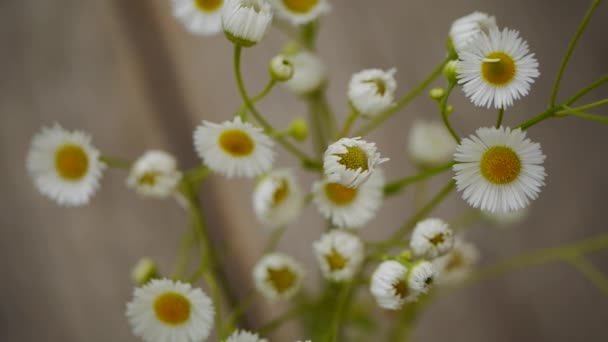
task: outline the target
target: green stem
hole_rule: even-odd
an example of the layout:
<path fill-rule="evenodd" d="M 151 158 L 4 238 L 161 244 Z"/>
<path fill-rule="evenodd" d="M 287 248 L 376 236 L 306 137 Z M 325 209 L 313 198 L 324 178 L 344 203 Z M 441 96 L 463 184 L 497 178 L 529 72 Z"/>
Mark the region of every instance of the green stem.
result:
<path fill-rule="evenodd" d="M 241 299 L 239 304 L 227 318 L 221 333 L 221 341 L 224 341 L 226 337 L 230 335 L 234 330 L 236 325 L 239 320 L 248 309 L 252 306 L 255 301 L 257 297 L 256 292 L 252 291 L 246 295 L 243 299 Z"/>
<path fill-rule="evenodd" d="M 198 187 L 203 180 L 210 175 L 211 171 L 206 165 L 201 165 L 197 167 L 190 170 L 186 171 L 181 181 L 187 183 L 194 188 Z"/>
<path fill-rule="evenodd" d="M 127 170 L 131 169 L 132 162 L 118 158 L 106 156 L 104 156 L 103 155 L 99 157 L 99 160 L 110 167 Z"/>
<path fill-rule="evenodd" d="M 575 110 L 574 108 L 570 108 L 566 106 L 563 106 L 564 109 L 561 111 L 556 113 L 556 115 L 562 116 L 566 114 L 572 115 L 577 117 L 593 121 L 595 121 L 603 123 L 608 123 L 608 117 L 592 114 L 583 112 L 579 110 Z"/>
<path fill-rule="evenodd" d="M 381 124 L 407 105 L 431 84 L 441 73 L 445 65 L 450 60 L 449 56 L 419 84 L 401 99 L 392 107 L 375 118 L 356 132 L 353 136 L 364 136 L 369 133 Z"/>
<path fill-rule="evenodd" d="M 591 91 L 597 88 L 606 83 L 608 83 L 608 74 L 606 74 L 596 81 L 592 83 L 588 86 L 584 88 L 572 97 L 565 102 L 565 105 L 570 105 Z"/>
<path fill-rule="evenodd" d="M 597 7 L 600 4 L 601 0 L 594 0 L 591 5 L 582 21 L 577 30 L 573 38 L 563 59 L 559 70 L 557 76 L 549 102 L 550 106 L 554 106 L 561 81 L 563 74 L 571 56 L 575 48 L 578 41 L 585 29 Z"/>
<path fill-rule="evenodd" d="M 327 336 L 326 341 L 331 342 L 335 342 L 339 340 L 340 334 L 340 330 L 345 311 L 347 312 L 348 306 L 351 302 L 351 300 L 358 283 L 356 279 L 358 279 L 361 272 L 358 272 L 357 274 L 349 283 L 342 285 L 341 290 L 338 297 L 337 306 L 334 310 L 334 314 L 331 323 L 331 327 L 329 331 Z"/>
<path fill-rule="evenodd" d="M 322 117 L 320 105 L 321 93 L 324 90 L 320 90 L 312 94 L 307 97 L 308 105 L 308 116 L 310 124 L 312 128 L 312 139 L 314 147 L 317 157 L 321 157 L 323 154 L 327 146 L 329 137 L 330 137 L 328 127 L 324 127 L 322 121 Z"/>
<path fill-rule="evenodd" d="M 353 109 L 347 118 L 345 122 L 344 126 L 338 136 L 338 139 L 347 136 L 353 124 L 359 115 L 357 111 Z"/>
<path fill-rule="evenodd" d="M 605 295 L 608 296 L 608 277 L 601 272 L 586 258 L 582 256 L 577 256 L 568 258 L 568 262 L 575 268 L 594 285 Z"/>
<path fill-rule="evenodd" d="M 190 257 L 192 253 L 192 249 L 194 245 L 194 239 L 196 235 L 194 228 L 193 227 L 185 232 L 181 240 L 177 258 L 173 274 L 171 278 L 174 279 L 182 279 L 188 267 L 190 261 Z"/>
<path fill-rule="evenodd" d="M 241 96 L 247 107 L 254 117 L 260 124 L 264 130 L 269 136 L 273 136 L 275 131 L 273 128 L 263 117 L 257 110 L 248 95 L 242 79 L 240 64 L 242 47 L 238 45 L 235 45 L 234 56 L 234 66 L 237 84 Z M 305 167 L 310 168 L 321 168 L 320 162 L 314 161 L 303 152 L 283 138 L 275 136 L 274 139 L 287 150 L 300 159 Z"/>
<path fill-rule="evenodd" d="M 450 169 L 454 164 L 454 162 L 450 162 L 436 168 L 427 170 L 420 173 L 412 176 L 408 176 L 393 182 L 387 184 L 384 188 L 384 192 L 385 196 L 389 196 L 394 195 L 398 193 L 406 187 L 412 184 L 429 178 L 436 175 L 444 172 Z"/>
<path fill-rule="evenodd" d="M 599 107 L 606 105 L 608 105 L 608 99 L 604 99 L 599 101 L 598 101 L 581 106 L 576 107 L 572 107 L 571 109 L 577 111 L 583 111 L 594 108 Z M 559 112 L 555 113 L 558 115 L 561 113 Z"/>
<path fill-rule="evenodd" d="M 460 139 L 452 127 L 449 121 L 447 108 L 449 96 L 457 83 L 455 80 L 451 80 L 449 83 L 444 96 L 441 100 L 439 104 L 441 116 L 445 126 L 457 144 L 460 142 Z"/>
<path fill-rule="evenodd" d="M 504 108 L 500 108 L 498 112 L 498 114 L 497 121 L 495 126 L 496 128 L 500 128 L 501 124 L 502 124 L 504 112 L 505 110 Z"/>

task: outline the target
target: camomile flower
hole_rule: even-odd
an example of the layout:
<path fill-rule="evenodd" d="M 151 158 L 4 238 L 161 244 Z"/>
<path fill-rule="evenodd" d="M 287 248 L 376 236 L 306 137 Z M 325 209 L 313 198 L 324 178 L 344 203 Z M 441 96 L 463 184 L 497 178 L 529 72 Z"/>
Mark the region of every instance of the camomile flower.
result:
<path fill-rule="evenodd" d="M 267 175 L 257 184 L 253 194 L 253 204 L 255 213 L 258 220 L 266 226 L 273 229 L 286 225 L 294 221 L 300 213 L 303 205 L 303 198 L 301 189 L 294 175 L 289 169 L 273 170 Z"/>
<path fill-rule="evenodd" d="M 135 289 L 132 301 L 127 304 L 126 314 L 132 327 L 133 333 L 147 342 L 199 342 L 207 339 L 214 323 L 214 308 L 211 300 L 200 288 L 192 288 L 190 284 L 166 279 L 154 279 L 145 285 Z"/>
<path fill-rule="evenodd" d="M 321 236 L 321 239 L 313 243 L 313 248 L 322 272 L 325 278 L 338 282 L 351 280 L 360 267 L 365 255 L 363 243 L 359 237 L 351 233 L 341 230 L 333 230 Z"/>
<path fill-rule="evenodd" d="M 410 130 L 408 148 L 410 158 L 418 165 L 424 167 L 435 167 L 451 161 L 456 145 L 455 141 L 443 124 L 439 122 L 416 120 L 413 124 Z"/>
<path fill-rule="evenodd" d="M 294 25 L 300 25 L 305 24 L 317 19 L 322 15 L 326 14 L 332 9 L 327 0 L 272 0 L 273 4 L 277 11 L 277 15 L 289 21 Z"/>
<path fill-rule="evenodd" d="M 69 206 L 81 206 L 87 204 L 92 196 L 97 191 L 105 164 L 99 161 L 100 153 L 91 143 L 91 137 L 86 133 L 79 131 L 69 131 L 56 124 L 51 127 L 45 127 L 33 137 L 27 157 L 27 169 L 39 191 L 44 195 L 62 205 Z"/>
<path fill-rule="evenodd" d="M 454 21 L 451 26 L 449 35 L 451 43 L 457 52 L 460 52 L 470 44 L 478 34 L 488 34 L 490 30 L 497 27 L 495 17 L 478 11 L 462 17 Z"/>
<path fill-rule="evenodd" d="M 350 188 L 343 185 L 325 180 L 317 181 L 313 186 L 313 200 L 323 217 L 331 220 L 332 224 L 340 228 L 346 228 L 357 229 L 367 224 L 370 220 L 374 218 L 382 203 L 383 199 L 384 176 L 381 170 L 377 169 L 371 176 L 369 180 L 357 188 Z"/>
<path fill-rule="evenodd" d="M 479 259 L 479 253 L 474 244 L 464 241 L 460 238 L 456 238 L 453 249 L 447 254 L 439 258 L 433 260 L 433 263 L 438 272 L 438 276 L 436 278 L 437 285 L 455 285 L 461 283 L 469 276 Z"/>
<path fill-rule="evenodd" d="M 255 266 L 253 270 L 253 277 L 255 285 L 258 291 L 267 298 L 272 300 L 281 299 L 289 299 L 300 289 L 302 280 L 304 273 L 303 268 L 290 256 L 280 253 L 273 253 L 264 256 Z"/>
<path fill-rule="evenodd" d="M 434 283 L 435 279 L 437 275 L 437 272 L 434 266 L 430 261 L 422 260 L 417 262 L 411 266 L 408 272 L 407 279 L 408 287 L 412 290 L 419 293 L 427 293 Z"/>
<path fill-rule="evenodd" d="M 171 0 L 173 13 L 175 17 L 179 19 L 189 32 L 201 35 L 212 35 L 221 32 L 222 28 L 221 19 L 221 14 L 225 0 Z"/>
<path fill-rule="evenodd" d="M 540 144 L 531 142 L 526 136 L 525 132 L 520 129 L 500 128 L 479 128 L 476 133 L 468 138 L 463 139 L 457 147 L 454 157 L 457 163 L 453 167 L 458 191 L 462 191 L 463 198 L 473 207 L 493 212 L 504 212 L 522 209 L 528 205 L 530 201 L 537 198 L 546 175 L 543 165 L 545 157 L 542 153 Z"/>
<path fill-rule="evenodd" d="M 226 121 L 220 124 L 205 121 L 194 131 L 194 144 L 197 152 L 211 170 L 223 174 L 229 178 L 236 177 L 246 177 L 250 178 L 258 176 L 270 170 L 274 161 L 273 142 L 262 130 L 248 123 L 243 121 L 237 116 L 231 121 Z"/>
<path fill-rule="evenodd" d="M 350 188 L 354 188 L 358 187 L 365 182 L 379 165 L 389 160 L 388 158 L 381 158 L 380 153 L 378 153 L 375 143 L 369 143 L 357 137 L 355 138 L 342 138 L 328 147 L 324 154 L 323 166 L 325 175 L 328 181 L 340 184 Z"/>
<path fill-rule="evenodd" d="M 287 81 L 283 83 L 289 91 L 297 95 L 306 95 L 314 92 L 320 88 L 325 83 L 327 76 L 327 68 L 321 59 L 316 55 L 307 51 L 296 51 L 298 52 L 288 54 L 287 58 L 293 66 L 294 70 L 292 77 Z"/>
<path fill-rule="evenodd" d="M 249 47 L 258 43 L 265 35 L 272 22 L 273 16 L 273 12 L 271 6 L 267 0 L 225 0 L 224 8 L 222 12 L 222 27 L 227 38 L 235 44 L 245 47 Z"/>
<path fill-rule="evenodd" d="M 375 298 L 378 305 L 384 309 L 395 310 L 402 308 L 405 303 L 415 301 L 419 294 L 409 288 L 407 278 L 408 268 L 399 262 L 393 260 L 389 260 L 381 263 L 377 268 L 372 275 L 370 285 L 370 291 Z"/>
<path fill-rule="evenodd" d="M 446 222 L 437 218 L 429 218 L 417 223 L 412 233 L 410 244 L 412 251 L 416 257 L 435 258 L 446 253 L 452 248 L 454 240 L 453 233 Z"/>
<path fill-rule="evenodd" d="M 465 50 L 459 53 L 458 83 L 463 85 L 464 92 L 476 106 L 502 108 L 512 106 L 514 101 L 528 94 L 531 85 L 535 78 L 539 76 L 538 63 L 533 53 L 529 52 L 528 44 L 520 38 L 518 32 L 506 28 L 500 32 L 497 28 L 492 28 L 488 34 L 478 34 Z"/>
<path fill-rule="evenodd" d="M 224 342 L 268 342 L 268 340 L 259 337 L 258 334 L 246 331 L 241 330 L 237 330 L 229 336 L 227 340 Z"/>
<path fill-rule="evenodd" d="M 397 85 L 395 78 L 396 69 L 392 68 L 387 71 L 376 69 L 367 69 L 354 74 L 351 78 L 348 88 L 348 98 L 353 108 L 361 115 L 368 118 L 376 116 L 390 108 L 393 104 L 394 100 L 394 95 Z"/>
<path fill-rule="evenodd" d="M 161 198 L 165 198 L 173 194 L 181 178 L 181 173 L 177 168 L 177 162 L 173 156 L 163 151 L 153 150 L 148 151 L 136 161 L 132 167 L 126 184 L 137 191 L 140 195 L 150 197 Z"/>

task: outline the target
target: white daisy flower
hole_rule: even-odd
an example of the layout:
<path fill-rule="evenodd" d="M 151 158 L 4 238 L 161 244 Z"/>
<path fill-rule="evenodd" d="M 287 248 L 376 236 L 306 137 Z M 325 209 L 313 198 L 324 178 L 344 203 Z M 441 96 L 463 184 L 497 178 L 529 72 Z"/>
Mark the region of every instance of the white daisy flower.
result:
<path fill-rule="evenodd" d="M 424 167 L 435 167 L 451 161 L 456 147 L 455 141 L 443 124 L 439 122 L 416 120 L 413 124 L 410 130 L 408 148 L 410 158 L 417 164 Z"/>
<path fill-rule="evenodd" d="M 410 244 L 412 251 L 416 257 L 422 257 L 432 259 L 447 253 L 453 247 L 454 239 L 453 232 L 443 220 L 436 218 L 429 218 L 417 223 L 412 233 Z"/>
<path fill-rule="evenodd" d="M 273 0 L 273 4 L 276 9 L 279 16 L 289 21 L 294 25 L 300 25 L 308 23 L 328 13 L 331 9 L 331 7 L 327 0 Z"/>
<path fill-rule="evenodd" d="M 126 184 L 137 191 L 140 195 L 149 197 L 160 198 L 165 198 L 173 194 L 181 178 L 181 173 L 177 168 L 177 162 L 173 156 L 163 151 L 153 150 L 147 152 L 136 161 L 132 167 Z"/>
<path fill-rule="evenodd" d="M 479 251 L 472 243 L 466 242 L 459 238 L 457 238 L 453 248 L 449 253 L 432 261 L 439 274 L 436 279 L 437 284 L 442 285 L 455 285 L 463 282 L 471 273 L 474 267 L 477 263 L 479 259 Z"/>
<path fill-rule="evenodd" d="M 392 260 L 388 260 L 381 263 L 374 272 L 371 278 L 370 291 L 375 298 L 378 305 L 383 308 L 391 310 L 397 310 L 403 307 L 406 302 L 411 302 L 417 299 L 418 293 L 410 289 L 408 285 L 407 276 L 408 271 L 407 267 L 396 261 Z"/>
<path fill-rule="evenodd" d="M 245 47 L 253 46 L 263 38 L 272 22 L 273 16 L 273 12 L 271 6 L 267 0 L 225 0 L 225 4 L 222 13 L 222 24 L 224 32 L 228 39 L 235 44 Z"/>
<path fill-rule="evenodd" d="M 415 292 L 422 293 L 427 293 L 434 283 L 437 275 L 437 271 L 431 262 L 425 260 L 421 260 L 412 265 L 408 273 L 407 277 L 408 287 Z"/>
<path fill-rule="evenodd" d="M 378 153 L 375 143 L 369 143 L 363 140 L 359 136 L 355 138 L 342 138 L 328 147 L 324 154 L 324 158 L 323 162 L 324 172 L 329 182 L 333 182 L 341 184 L 347 187 L 354 188 L 358 187 L 366 181 L 374 171 L 377 166 L 389 160 L 388 158 L 381 158 L 380 153 Z"/>
<path fill-rule="evenodd" d="M 323 217 L 327 219 L 331 219 L 332 224 L 340 228 L 346 228 L 357 229 L 362 227 L 374 218 L 383 201 L 383 188 L 385 182 L 383 172 L 378 168 L 372 175 L 369 180 L 357 188 L 350 188 L 343 185 L 325 180 L 318 181 L 313 184 L 313 200 Z"/>
<path fill-rule="evenodd" d="M 522 129 L 498 128 L 478 128 L 476 134 L 462 140 L 457 147 L 454 157 L 457 163 L 453 167 L 458 190 L 463 192 L 462 196 L 473 207 L 493 212 L 504 212 L 522 209 L 528 205 L 530 201 L 537 198 L 546 175 L 543 165 L 545 157 L 542 153 L 540 144 L 531 142 Z"/>
<path fill-rule="evenodd" d="M 321 239 L 313 243 L 313 248 L 322 272 L 327 279 L 338 282 L 351 280 L 360 267 L 365 255 L 363 242 L 358 236 L 342 230 L 333 230 L 321 236 Z"/>
<path fill-rule="evenodd" d="M 371 117 L 376 116 L 390 108 L 393 104 L 394 100 L 394 95 L 397 85 L 395 78 L 396 69 L 392 68 L 387 71 L 376 69 L 367 69 L 354 74 L 351 78 L 348 89 L 348 98 L 351 104 L 358 113 L 366 117 Z"/>
<path fill-rule="evenodd" d="M 266 339 L 260 338 L 257 333 L 248 332 L 248 331 L 237 330 L 232 334 L 231 334 L 225 342 L 268 342 L 268 340 Z"/>
<path fill-rule="evenodd" d="M 128 303 L 126 313 L 134 334 L 147 342 L 199 342 L 207 339 L 214 323 L 214 308 L 211 300 L 200 288 L 192 288 L 190 284 L 166 279 L 156 279 L 151 281 L 145 286 L 135 289 L 132 301 Z"/>
<path fill-rule="evenodd" d="M 488 34 L 490 30 L 497 27 L 495 17 L 481 12 L 473 12 L 454 21 L 451 27 L 449 36 L 452 44 L 457 52 L 459 52 L 466 48 L 474 39 L 479 34 Z"/>
<path fill-rule="evenodd" d="M 327 68 L 321 59 L 316 55 L 307 51 L 299 51 L 294 54 L 288 55 L 287 57 L 294 67 L 293 77 L 284 83 L 288 90 L 297 95 L 307 95 L 317 90 L 325 83 L 327 76 Z"/>
<path fill-rule="evenodd" d="M 272 171 L 267 175 L 257 184 L 253 194 L 253 204 L 255 213 L 258 220 L 266 226 L 273 229 L 282 227 L 294 221 L 300 213 L 303 205 L 303 198 L 301 189 L 293 173 L 289 170 L 284 169 Z"/>
<path fill-rule="evenodd" d="M 205 121 L 194 131 L 194 144 L 197 152 L 211 170 L 223 174 L 229 178 L 236 177 L 246 177 L 250 178 L 258 176 L 270 170 L 274 161 L 273 142 L 262 130 L 246 122 L 244 124 L 238 116 L 231 121 L 226 121 L 220 124 Z"/>
<path fill-rule="evenodd" d="M 253 277 L 255 285 L 258 291 L 267 298 L 272 300 L 281 299 L 288 299 L 298 292 L 304 273 L 303 268 L 290 256 L 280 253 L 273 253 L 264 256 L 255 266 L 253 270 Z"/>
<path fill-rule="evenodd" d="M 520 38 L 518 31 L 506 29 L 500 31 L 496 28 L 492 28 L 488 34 L 478 34 L 467 48 L 459 53 L 458 83 L 463 85 L 463 89 L 466 95 L 477 106 L 501 108 L 512 106 L 514 101 L 528 94 L 530 86 L 539 75 L 537 59 L 529 51 L 528 44 Z"/>
<path fill-rule="evenodd" d="M 179 19 L 189 32 L 201 35 L 212 35 L 222 31 L 221 17 L 224 1 L 222 0 L 171 0 L 173 13 L 175 17 Z"/>
<path fill-rule="evenodd" d="M 27 157 L 27 169 L 38 189 L 42 194 L 65 206 L 81 206 L 87 204 L 92 196 L 97 191 L 105 164 L 99 161 L 100 153 L 91 143 L 91 137 L 86 133 L 79 131 L 69 131 L 56 124 L 51 127 L 45 127 L 33 137 Z"/>

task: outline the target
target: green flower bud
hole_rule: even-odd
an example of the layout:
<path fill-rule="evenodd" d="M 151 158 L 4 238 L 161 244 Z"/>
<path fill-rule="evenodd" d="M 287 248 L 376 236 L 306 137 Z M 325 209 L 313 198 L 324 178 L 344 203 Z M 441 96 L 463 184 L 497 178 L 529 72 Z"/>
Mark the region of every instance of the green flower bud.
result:
<path fill-rule="evenodd" d="M 132 280 L 138 285 L 143 285 L 153 279 L 158 277 L 157 266 L 153 260 L 149 258 L 141 258 L 136 264 L 133 268 L 131 274 Z"/>
<path fill-rule="evenodd" d="M 294 67 L 292 63 L 283 55 L 277 55 L 271 59 L 269 66 L 269 71 L 272 78 L 277 81 L 282 82 L 287 81 L 293 77 L 294 71 Z"/>
<path fill-rule="evenodd" d="M 297 118 L 292 121 L 292 122 L 289 129 L 288 130 L 288 134 L 292 136 L 295 139 L 299 141 L 305 141 L 308 135 L 308 127 L 306 121 L 302 118 Z"/>
<path fill-rule="evenodd" d="M 445 95 L 445 91 L 444 89 L 439 87 L 434 87 L 436 88 L 431 89 L 429 93 L 429 96 L 433 99 L 438 101 L 442 99 Z"/>

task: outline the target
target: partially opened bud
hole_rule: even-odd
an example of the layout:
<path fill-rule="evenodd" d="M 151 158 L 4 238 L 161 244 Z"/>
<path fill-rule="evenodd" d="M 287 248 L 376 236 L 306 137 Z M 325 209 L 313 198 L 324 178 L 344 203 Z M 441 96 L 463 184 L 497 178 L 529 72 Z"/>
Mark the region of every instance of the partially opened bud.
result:
<path fill-rule="evenodd" d="M 294 67 L 292 63 L 283 55 L 277 55 L 271 59 L 269 66 L 269 71 L 272 78 L 277 81 L 282 82 L 286 81 L 292 78 L 294 71 Z"/>

